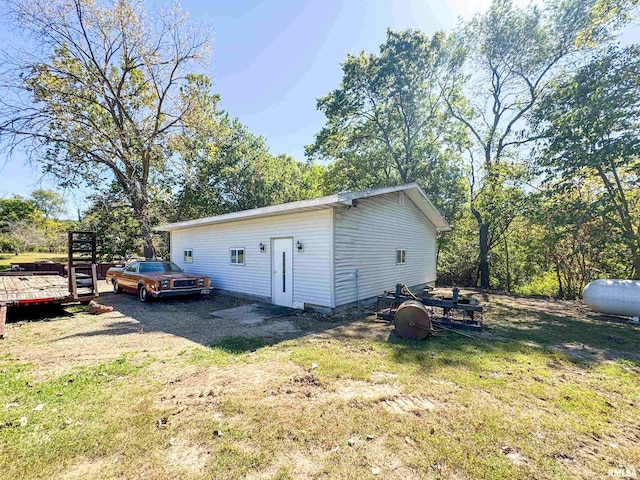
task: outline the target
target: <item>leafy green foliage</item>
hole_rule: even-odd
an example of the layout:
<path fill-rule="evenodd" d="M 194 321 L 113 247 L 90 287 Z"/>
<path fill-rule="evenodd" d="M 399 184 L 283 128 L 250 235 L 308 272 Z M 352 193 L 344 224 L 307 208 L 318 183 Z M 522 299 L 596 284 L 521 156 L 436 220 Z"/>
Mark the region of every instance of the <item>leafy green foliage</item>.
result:
<path fill-rule="evenodd" d="M 56 220 L 64 213 L 65 205 L 63 196 L 54 190 L 37 189 L 31 193 L 31 199 L 37 208 L 46 219 L 51 219 Z"/>
<path fill-rule="evenodd" d="M 409 30 L 396 32 L 389 30 L 378 54 L 349 54 L 342 64 L 343 77 L 339 88 L 318 100 L 317 107 L 327 118 L 326 126 L 316 135 L 315 143 L 307 147 L 307 155 L 335 161 L 330 167 L 330 182 L 333 190 L 351 190 L 406 183 L 414 181 L 421 185 L 446 217 L 452 220 L 458 216 L 465 195 L 457 145 L 465 141 L 463 133 L 451 120 L 445 109 L 444 97 L 456 87 L 454 78 L 447 78 L 451 62 L 457 61 L 449 47 L 452 40 L 441 32 L 430 38 L 419 31 Z"/>
<path fill-rule="evenodd" d="M 31 199 L 26 199 L 16 195 L 11 198 L 0 199 L 0 221 L 2 225 L 1 229 L 6 230 L 7 223 L 33 219 L 37 213 L 37 204 Z"/>
<path fill-rule="evenodd" d="M 115 190 L 101 195 L 94 195 L 90 206 L 83 214 L 82 218 L 78 223 L 78 229 L 97 232 L 97 255 L 101 261 L 112 261 L 118 259 L 124 259 L 134 256 L 139 256 L 142 250 L 142 245 L 139 234 L 139 226 L 132 208 L 125 202 L 123 202 L 119 190 Z"/>
<path fill-rule="evenodd" d="M 0 251 L 5 252 L 36 251 L 59 252 L 64 250 L 66 239 L 65 235 L 72 222 L 65 220 L 56 220 L 62 211 L 63 199 L 56 191 L 39 189 L 32 192 L 31 197 L 27 199 L 17 196 L 0 200 Z"/>
<path fill-rule="evenodd" d="M 629 254 L 629 267 L 626 273 L 640 279 L 640 128 L 637 121 L 640 111 L 640 47 L 635 45 L 624 49 L 612 48 L 576 72 L 574 76 L 558 84 L 536 112 L 540 128 L 548 139 L 540 162 L 549 178 L 556 176 L 560 179 L 550 184 L 550 188 L 558 195 L 567 196 L 580 182 L 587 191 L 574 206 L 574 221 L 569 220 L 563 225 L 576 225 L 575 219 L 580 219 L 582 223 L 602 223 L 606 242 L 616 242 L 625 246 Z"/>
<path fill-rule="evenodd" d="M 286 155 L 275 156 L 270 153 L 263 138 L 253 134 L 236 119 L 231 119 L 227 113 L 218 109 L 218 96 L 209 94 L 210 82 L 209 78 L 192 76 L 190 80 L 190 88 L 183 90 L 183 101 L 190 101 L 198 107 L 191 110 L 180 136 L 175 137 L 171 148 L 185 160 L 176 174 L 174 185 L 177 207 L 168 206 L 175 220 L 189 219 L 299 200 L 325 194 L 325 168 L 312 163 L 304 164 Z"/>
<path fill-rule="evenodd" d="M 473 285 L 477 284 L 478 273 L 477 269 L 478 261 L 477 236 L 475 221 L 470 211 L 466 208 L 461 217 L 452 226 L 453 230 L 440 238 L 438 245 L 438 283 L 442 285 L 457 285 L 462 286 Z"/>
<path fill-rule="evenodd" d="M 526 127 L 526 119 L 531 110 L 539 101 L 563 63 L 581 49 L 578 39 L 593 20 L 592 2 L 580 0 L 569 1 L 559 5 L 548 5 L 541 9 L 537 7 L 522 8 L 514 6 L 512 0 L 495 0 L 486 13 L 478 14 L 460 28 L 458 49 L 464 52 L 465 61 L 459 64 L 466 81 L 462 99 L 456 90 L 447 100 L 450 114 L 465 127 L 471 140 L 468 150 L 472 168 L 471 189 L 471 209 L 478 225 L 480 282 L 483 287 L 489 287 L 491 283 L 490 263 L 492 250 L 499 240 L 505 241 L 510 224 L 518 212 L 513 202 L 519 203 L 520 187 L 512 182 L 525 180 L 517 163 L 521 149 L 537 139 Z M 604 35 L 598 28 L 591 35 Z"/>
<path fill-rule="evenodd" d="M 540 295 L 550 297 L 558 296 L 559 288 L 558 278 L 554 272 L 548 271 L 538 276 L 534 276 L 525 284 L 514 288 L 515 293 L 523 295 Z"/>

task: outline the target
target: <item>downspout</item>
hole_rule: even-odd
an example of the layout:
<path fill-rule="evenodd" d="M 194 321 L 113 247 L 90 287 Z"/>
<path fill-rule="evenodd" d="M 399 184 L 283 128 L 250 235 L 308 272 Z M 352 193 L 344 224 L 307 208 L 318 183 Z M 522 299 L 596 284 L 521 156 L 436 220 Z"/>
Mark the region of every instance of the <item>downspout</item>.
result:
<path fill-rule="evenodd" d="M 360 270 L 356 269 L 354 274 L 356 287 L 356 296 L 357 306 L 358 310 L 360 308 L 359 291 L 359 271 Z"/>

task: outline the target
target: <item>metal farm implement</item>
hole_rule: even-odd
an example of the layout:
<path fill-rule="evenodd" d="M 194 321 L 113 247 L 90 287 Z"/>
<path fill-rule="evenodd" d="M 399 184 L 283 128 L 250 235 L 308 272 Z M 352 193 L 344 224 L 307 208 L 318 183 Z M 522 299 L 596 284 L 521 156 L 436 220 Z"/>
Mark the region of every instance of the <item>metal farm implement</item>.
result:
<path fill-rule="evenodd" d="M 394 292 L 387 292 L 382 296 L 377 297 L 376 306 L 376 317 L 393 323 L 400 338 L 420 340 L 434 333 L 434 327 L 445 330 L 462 329 L 481 331 L 483 320 L 483 307 L 477 304 L 475 299 L 462 298 L 458 288 L 453 288 L 451 297 L 435 295 L 426 290 L 420 298 L 412 292 L 404 284 L 397 284 Z"/>

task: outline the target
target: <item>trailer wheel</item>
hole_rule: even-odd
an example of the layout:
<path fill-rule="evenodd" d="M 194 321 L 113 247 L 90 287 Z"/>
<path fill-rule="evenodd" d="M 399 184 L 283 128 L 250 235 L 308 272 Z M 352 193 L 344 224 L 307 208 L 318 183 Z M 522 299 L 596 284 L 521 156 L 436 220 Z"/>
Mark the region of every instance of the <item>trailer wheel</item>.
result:
<path fill-rule="evenodd" d="M 122 289 L 121 288 L 116 280 L 117 279 L 112 279 L 112 281 L 113 293 L 118 294 L 122 293 Z"/>
<path fill-rule="evenodd" d="M 139 289 L 139 298 L 141 302 L 146 303 L 150 302 L 151 298 L 149 296 L 145 286 L 140 284 Z"/>

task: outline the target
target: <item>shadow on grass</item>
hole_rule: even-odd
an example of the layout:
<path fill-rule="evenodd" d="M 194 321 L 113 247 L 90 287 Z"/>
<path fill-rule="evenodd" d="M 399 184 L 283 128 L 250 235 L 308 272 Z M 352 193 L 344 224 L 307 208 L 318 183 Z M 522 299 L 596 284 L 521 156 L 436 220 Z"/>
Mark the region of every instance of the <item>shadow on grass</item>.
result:
<path fill-rule="evenodd" d="M 40 305 L 18 306 L 10 306 L 7 310 L 7 323 L 12 323 L 26 321 L 49 321 L 72 316 L 74 312 L 66 310 L 62 305 L 56 304 L 50 305 Z"/>
<path fill-rule="evenodd" d="M 470 370 L 483 370 L 481 363 L 488 355 L 499 357 L 507 362 L 519 354 L 525 354 L 543 350 L 532 346 L 524 345 L 517 341 L 493 339 L 489 339 L 479 335 L 472 338 L 459 336 L 452 332 L 449 332 L 420 341 L 404 340 L 398 337 L 394 332 L 389 338 L 388 343 L 393 360 L 402 363 L 419 365 L 421 370 L 425 373 L 436 370 L 440 367 L 460 367 Z"/>
<path fill-rule="evenodd" d="M 585 315 L 581 317 L 576 315 L 559 315 L 557 311 L 550 312 L 543 309 L 534 310 L 517 306 L 497 304 L 493 313 L 494 323 L 490 332 L 497 336 L 516 342 L 536 344 L 544 348 L 563 351 L 584 361 L 613 360 L 622 359 L 640 361 L 640 327 L 636 324 L 632 324 L 621 319 L 603 321 L 599 316 Z"/>
<path fill-rule="evenodd" d="M 392 330 L 392 326 L 384 326 L 374 321 L 363 321 L 362 314 L 350 317 L 344 313 L 334 319 L 306 314 L 274 320 L 295 327 L 289 330 L 273 331 L 267 335 L 257 334 L 255 328 L 241 325 L 231 326 L 212 316 L 215 311 L 249 303 L 220 295 L 195 299 L 173 299 L 148 305 L 140 303 L 134 296 L 108 294 L 100 297 L 100 302 L 114 307 L 122 316 L 111 318 L 112 322 L 96 330 L 74 334 L 68 337 L 82 337 L 126 335 L 140 331 L 172 334 L 230 354 L 242 354 L 287 340 L 304 337 L 312 333 L 325 338 L 345 342 L 374 342 L 386 349 L 400 362 L 435 364 L 431 360 L 436 354 L 441 362 L 450 362 L 471 367 L 477 363 L 477 356 L 505 353 L 506 358 L 519 353 L 548 352 L 566 356 L 570 361 L 582 365 L 606 361 L 627 361 L 640 367 L 640 327 L 621 320 L 605 319 L 593 315 L 577 302 L 566 302 L 483 293 L 487 329 L 481 334 L 472 334 L 472 338 L 448 332 L 427 340 L 415 342 L 400 339 Z"/>
<path fill-rule="evenodd" d="M 210 348 L 220 350 L 226 353 L 235 355 L 255 352 L 257 349 L 272 345 L 277 342 L 268 342 L 263 339 L 248 337 L 237 337 L 225 337 L 209 345 Z"/>
<path fill-rule="evenodd" d="M 452 333 L 420 342 L 404 341 L 393 334 L 388 338 L 394 349 L 394 358 L 401 361 L 421 363 L 428 360 L 431 355 L 445 354 L 447 358 L 440 361 L 474 368 L 478 354 L 497 355 L 503 353 L 507 355 L 536 352 L 546 352 L 560 355 L 578 366 L 587 367 L 591 364 L 611 361 L 640 367 L 640 327 L 622 319 L 609 317 L 604 319 L 596 315 L 584 314 L 578 304 L 565 303 L 534 299 L 514 299 L 510 297 L 493 295 L 486 316 L 487 330 L 471 339 Z"/>

